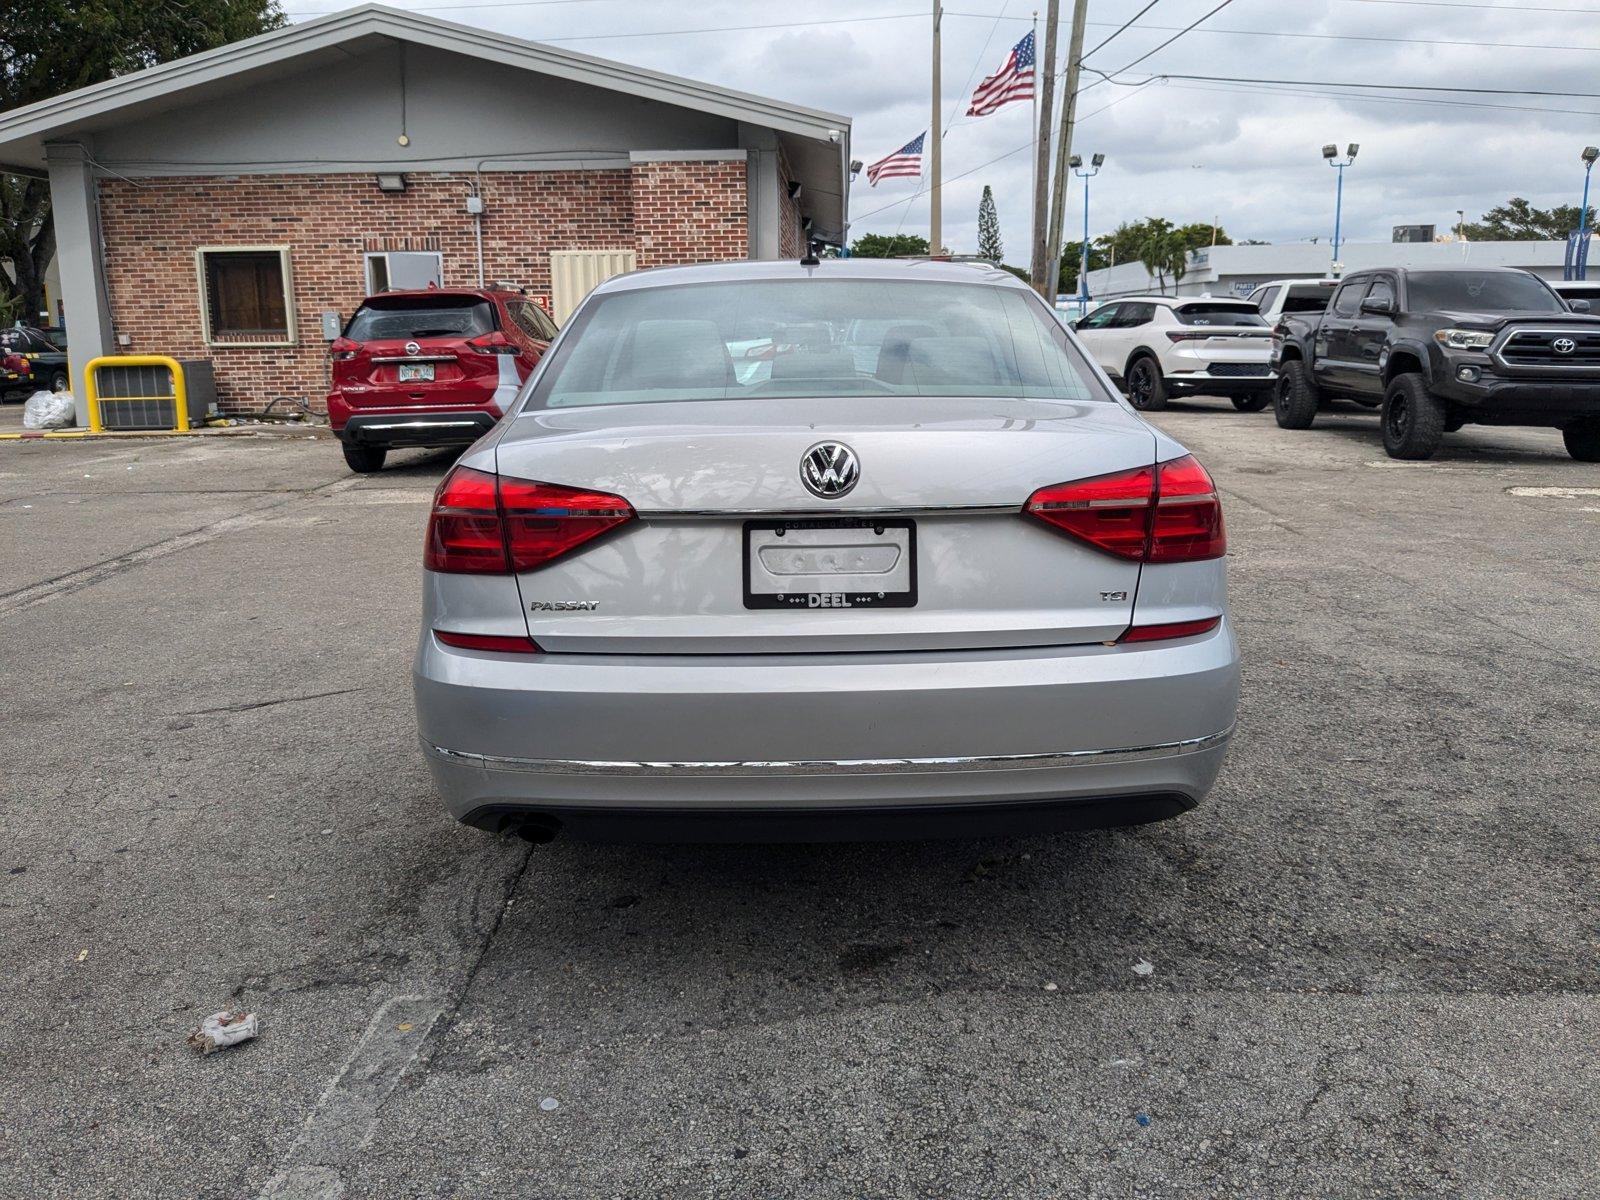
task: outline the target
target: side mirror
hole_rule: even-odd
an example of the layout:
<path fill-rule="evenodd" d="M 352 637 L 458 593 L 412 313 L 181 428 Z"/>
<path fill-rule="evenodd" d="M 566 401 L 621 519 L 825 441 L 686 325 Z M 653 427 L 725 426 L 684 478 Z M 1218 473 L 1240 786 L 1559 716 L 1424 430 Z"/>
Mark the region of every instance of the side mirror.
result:
<path fill-rule="evenodd" d="M 1380 315 L 1391 315 L 1396 311 L 1394 301 L 1387 299 L 1369 299 L 1362 300 L 1360 307 L 1360 311 L 1365 314 Z"/>
<path fill-rule="evenodd" d="M 1591 310 L 1591 305 L 1588 300 L 1580 299 L 1572 299 L 1567 302 L 1572 312 L 1582 314 L 1588 314 Z"/>

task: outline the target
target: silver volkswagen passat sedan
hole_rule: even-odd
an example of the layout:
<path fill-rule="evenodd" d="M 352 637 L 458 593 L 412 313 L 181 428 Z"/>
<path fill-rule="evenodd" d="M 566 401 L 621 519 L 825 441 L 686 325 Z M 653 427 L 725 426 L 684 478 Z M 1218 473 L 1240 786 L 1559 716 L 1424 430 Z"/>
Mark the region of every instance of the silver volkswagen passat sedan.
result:
<path fill-rule="evenodd" d="M 504 420 L 465 454 L 438 487 L 427 533 L 424 618 L 413 679 L 422 747 L 450 810 L 463 821 L 532 838 L 801 839 L 1011 832 L 1133 824 L 1174 816 L 1200 801 L 1218 773 L 1235 718 L 1240 670 L 1226 605 L 1223 513 L 1211 477 L 1184 448 L 1130 410 L 1044 302 L 1006 272 L 964 263 L 812 260 L 658 269 L 606 281 L 577 310 Z"/>

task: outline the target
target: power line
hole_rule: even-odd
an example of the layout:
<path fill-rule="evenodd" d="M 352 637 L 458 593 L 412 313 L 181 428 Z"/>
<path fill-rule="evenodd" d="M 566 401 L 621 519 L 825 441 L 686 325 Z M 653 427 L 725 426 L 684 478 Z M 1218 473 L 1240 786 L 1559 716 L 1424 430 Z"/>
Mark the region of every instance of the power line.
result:
<path fill-rule="evenodd" d="M 1443 0 L 1344 0 L 1350 2 L 1431 7 L 1436 8 L 1498 11 L 1512 13 L 1540 12 L 1585 15 L 1600 15 L 1600 9 L 1586 8 L 1563 8 L 1525 5 L 1520 2 L 1514 5 L 1462 2 L 1447 2 Z"/>
<path fill-rule="evenodd" d="M 1080 62 L 1096 53 L 1129 28 L 1141 17 L 1156 5 L 1161 0 L 1151 0 L 1143 8 L 1101 42 L 1080 57 Z M 1098 25 L 1103 23 L 1093 22 Z"/>
<path fill-rule="evenodd" d="M 1011 0 L 1006 0 L 999 13 L 996 13 L 988 35 L 974 62 L 973 66 L 959 96 L 966 96 L 982 64 L 985 56 L 1001 21 L 1005 16 L 1005 11 Z M 946 136 L 956 122 L 957 113 L 952 112 L 951 116 L 945 121 L 941 137 Z"/>
<path fill-rule="evenodd" d="M 1327 40 L 1436 46 L 1453 46 L 1504 49 L 1567 50 L 1592 51 L 1600 50 L 1600 46 L 1561 44 L 1532 44 L 1460 39 L 1412 38 L 1391 36 L 1321 33 L 1293 31 L 1212 28 L 1195 31 L 1207 35 L 1242 36 Z M 1170 31 L 1178 27 L 1145 25 L 1134 28 L 1156 31 Z"/>
<path fill-rule="evenodd" d="M 1402 103 L 1442 107 L 1526 112 L 1589 117 L 1600 117 L 1600 110 L 1578 110 L 1519 105 L 1506 105 L 1467 101 L 1455 101 L 1420 97 L 1351 95 L 1347 93 L 1295 90 L 1248 84 L 1239 86 L 1205 86 L 1187 83 L 1172 83 L 1172 87 L 1184 90 L 1234 94 L 1267 94 L 1294 97 L 1313 97 L 1368 104 L 1387 104 Z"/>
<path fill-rule="evenodd" d="M 1186 74 L 1161 72 L 1137 82 L 1112 79 L 1107 73 L 1095 71 L 1105 77 L 1105 81 L 1121 86 L 1139 86 L 1154 79 L 1252 84 L 1267 84 L 1305 88 L 1323 88 L 1332 87 L 1371 90 L 1392 90 L 1491 95 L 1520 95 L 1568 98 L 1600 99 L 1600 93 L 1584 93 L 1558 90 L 1487 88 L 1432 85 L 1386 84 L 1346 81 L 1321 81 Z"/>
<path fill-rule="evenodd" d="M 1141 63 L 1172 44 L 1233 2 L 1233 0 L 1222 0 L 1215 7 L 1189 25 L 1180 30 L 1172 37 L 1111 74 L 1120 74 Z"/>
<path fill-rule="evenodd" d="M 966 177 L 994 164 L 1022 152 L 1033 148 L 1037 141 L 1037 137 L 1027 142 L 970 169 L 949 177 L 945 182 Z M 920 189 L 911 196 L 902 200 L 895 200 L 851 219 L 852 224 L 893 208 L 898 205 L 912 203 L 923 194 Z M 1081 124 L 1105 111 L 1135 97 L 1139 92 L 1135 90 L 1078 119 Z"/>

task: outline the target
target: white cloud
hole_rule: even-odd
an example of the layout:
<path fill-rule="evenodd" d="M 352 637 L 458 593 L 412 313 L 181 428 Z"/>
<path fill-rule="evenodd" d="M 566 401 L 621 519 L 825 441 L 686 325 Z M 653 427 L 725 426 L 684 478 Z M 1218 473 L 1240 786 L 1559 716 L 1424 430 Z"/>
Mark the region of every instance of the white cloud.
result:
<path fill-rule="evenodd" d="M 1077 149 L 1109 156 L 1093 190 L 1092 231 L 1151 214 L 1181 222 L 1219 220 L 1232 236 L 1287 241 L 1331 233 L 1335 178 L 1318 153 L 1324 142 L 1361 142 L 1360 158 L 1345 176 L 1344 236 L 1359 241 L 1387 240 L 1392 224 L 1454 224 L 1458 207 L 1472 219 L 1515 193 L 1541 206 L 1577 202 L 1583 181 L 1579 150 L 1600 138 L 1599 97 L 1600 40 L 1597 23 L 1511 0 L 1494 9 L 1348 0 L 1236 0 L 1225 11 L 1127 73 L 1134 81 L 1153 71 L 1220 76 L 1546 90 L 1550 96 L 1411 93 L 1417 100 L 1475 101 L 1481 108 L 1403 102 L 1373 91 L 1337 98 L 1315 92 L 1172 80 L 1138 90 L 1102 83 L 1085 90 Z M 563 4 L 425 9 L 436 15 L 536 39 L 620 33 L 640 36 L 560 42 L 567 47 L 851 115 L 856 156 L 870 163 L 929 127 L 929 20 L 923 0 L 814 0 L 803 8 L 753 0 L 704 0 L 693 5 L 647 0 L 581 0 Z M 1030 150 L 954 178 L 1032 139 L 1029 105 L 1018 104 L 980 121 L 954 120 L 944 141 L 944 240 L 958 251 L 975 247 L 977 205 L 984 184 L 993 186 L 1010 261 L 1026 262 L 1031 204 Z M 992 72 L 1028 27 L 1033 1 L 949 0 L 943 35 L 946 114 L 965 107 L 964 81 Z M 869 189 L 863 176 L 853 192 L 853 232 L 926 232 L 927 200 L 913 181 L 897 180 Z M 1132 61 L 1211 8 L 1216 0 L 1162 0 L 1134 27 L 1087 61 L 1110 71 Z M 1091 47 L 1137 10 L 1132 0 L 1094 0 L 1089 15 Z M 874 16 L 913 13 L 898 19 L 672 36 L 666 30 Z M 1069 239 L 1081 225 L 1082 186 L 1075 182 L 1066 204 Z M 289 12 L 329 6 L 316 0 L 286 0 Z M 1269 38 L 1203 30 L 1275 31 Z M 1361 40 L 1284 35 L 1343 35 Z"/>

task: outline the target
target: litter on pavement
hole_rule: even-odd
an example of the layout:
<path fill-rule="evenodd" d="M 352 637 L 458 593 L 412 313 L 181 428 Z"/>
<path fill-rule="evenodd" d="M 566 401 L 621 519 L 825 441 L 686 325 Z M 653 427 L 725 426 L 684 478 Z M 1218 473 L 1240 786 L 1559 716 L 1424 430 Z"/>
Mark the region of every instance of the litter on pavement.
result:
<path fill-rule="evenodd" d="M 225 1010 L 206 1017 L 199 1030 L 190 1035 L 187 1041 L 204 1056 L 232 1045 L 255 1038 L 260 1030 L 256 1014 Z"/>
<path fill-rule="evenodd" d="M 28 430 L 44 430 L 64 428 L 73 425 L 75 410 L 74 396 L 69 392 L 52 392 L 41 390 L 36 392 L 24 403 L 23 418 L 23 429 Z"/>

